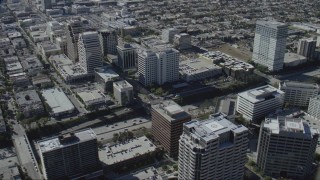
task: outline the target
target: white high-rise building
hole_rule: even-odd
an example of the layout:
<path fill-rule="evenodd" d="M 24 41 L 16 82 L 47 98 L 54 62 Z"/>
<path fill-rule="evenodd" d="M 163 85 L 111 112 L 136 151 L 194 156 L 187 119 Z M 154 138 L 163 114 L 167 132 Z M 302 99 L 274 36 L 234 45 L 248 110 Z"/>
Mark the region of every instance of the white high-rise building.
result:
<path fill-rule="evenodd" d="M 179 78 L 179 62 L 180 54 L 178 50 L 170 48 L 171 49 L 167 49 L 161 50 L 160 51 L 156 53 L 158 58 L 157 65 L 157 84 L 160 85 L 161 85 L 167 82 L 173 82 L 178 80 Z"/>
<path fill-rule="evenodd" d="M 283 69 L 284 58 L 286 47 L 286 40 L 288 32 L 288 26 L 283 23 L 267 21 L 257 21 L 256 26 L 255 34 L 253 51 L 252 60 L 256 63 L 267 67 L 269 71 L 278 71 Z"/>
<path fill-rule="evenodd" d="M 267 118 L 261 126 L 258 143 L 258 151 L 257 166 L 263 171 L 265 175 L 275 178 L 296 179 L 308 179 L 312 171 L 312 165 L 319 135 L 319 131 L 310 127 L 307 122 L 299 118 L 280 117 L 274 118 Z"/>
<path fill-rule="evenodd" d="M 284 102 L 290 104 L 288 105 L 297 106 L 301 106 L 305 107 L 309 105 L 310 98 L 312 98 L 318 95 L 320 88 L 319 90 L 319 85 L 315 84 L 311 84 L 298 82 L 285 81 L 280 83 L 279 84 L 279 89 L 286 93 L 285 94 Z"/>
<path fill-rule="evenodd" d="M 265 85 L 267 86 L 264 86 L 249 90 L 238 94 L 237 101 L 236 109 L 238 113 L 242 114 L 244 118 L 251 121 L 255 121 L 264 118 L 265 116 L 279 108 L 282 108 L 284 100 L 284 92 L 269 85 Z"/>
<path fill-rule="evenodd" d="M 313 58 L 316 47 L 316 42 L 317 44 L 316 40 L 310 39 L 300 39 L 299 41 L 297 53 L 300 55 L 304 56 L 309 60 Z"/>
<path fill-rule="evenodd" d="M 80 64 L 85 71 L 89 74 L 94 73 L 94 69 L 103 66 L 103 56 L 101 48 L 99 39 L 98 34 L 97 32 L 84 32 L 79 35 L 78 48 L 79 60 Z"/>
<path fill-rule="evenodd" d="M 246 153 L 248 146 L 248 129 L 241 125 L 236 125 L 230 122 L 230 121 L 219 115 L 212 115 L 208 120 L 202 121 L 193 120 L 184 124 L 183 129 L 183 133 L 180 138 L 179 143 L 179 173 L 178 178 L 182 180 L 201 179 L 225 179 L 240 180 L 243 178 L 244 170 L 244 165 L 246 161 Z"/>
<path fill-rule="evenodd" d="M 178 50 L 172 49 L 168 49 L 160 50 L 156 52 L 150 51 L 146 51 L 138 54 L 138 67 L 139 81 L 146 86 L 157 83 L 155 84 L 161 85 L 167 82 L 173 82 L 178 80 L 179 78 L 179 60 L 180 54 Z"/>
<path fill-rule="evenodd" d="M 315 118 L 319 119 L 320 121 L 320 95 L 319 95 L 315 97 L 310 99 L 309 105 L 308 108 L 308 114 Z"/>

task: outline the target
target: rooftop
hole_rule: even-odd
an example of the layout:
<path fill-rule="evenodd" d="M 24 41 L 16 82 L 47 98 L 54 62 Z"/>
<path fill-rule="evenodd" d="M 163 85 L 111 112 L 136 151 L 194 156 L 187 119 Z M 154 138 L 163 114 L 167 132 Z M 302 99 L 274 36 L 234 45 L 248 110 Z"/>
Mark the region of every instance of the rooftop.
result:
<path fill-rule="evenodd" d="M 68 146 L 76 144 L 90 140 L 96 139 L 96 135 L 92 129 L 84 129 L 86 130 L 81 130 L 73 133 L 67 134 L 62 135 L 49 138 L 38 141 L 39 149 L 41 153 L 43 153 L 58 149 Z"/>
<path fill-rule="evenodd" d="M 112 165 L 123 161 L 128 160 L 137 156 L 152 152 L 156 150 L 156 146 L 145 136 L 143 136 L 138 138 L 130 140 L 124 143 L 121 143 L 105 147 L 105 149 L 103 152 L 99 152 L 99 155 L 100 159 L 108 165 Z"/>
<path fill-rule="evenodd" d="M 38 94 L 35 90 L 29 90 L 25 91 L 19 92 L 15 94 L 16 101 L 19 106 L 33 106 L 37 105 L 38 107 L 39 103 L 42 107 L 42 103 L 40 98 Z"/>
<path fill-rule="evenodd" d="M 193 60 L 188 60 L 180 62 L 179 65 L 179 69 L 180 73 L 187 74 L 193 74 L 207 71 L 216 69 L 219 70 L 222 68 L 205 59 L 191 59 Z"/>
<path fill-rule="evenodd" d="M 226 119 L 224 115 L 220 113 L 216 114 L 214 114 L 210 116 L 208 120 L 202 121 L 194 120 L 186 123 L 184 124 L 185 128 L 187 128 L 191 130 L 191 132 L 195 137 L 205 141 L 206 142 L 213 140 L 226 133 L 227 132 L 240 133 L 244 131 L 248 131 L 246 127 L 241 125 L 236 125 Z"/>
<path fill-rule="evenodd" d="M 129 88 L 133 88 L 134 87 L 125 80 L 121 81 L 118 81 L 113 83 L 113 86 L 119 89 Z"/>
<path fill-rule="evenodd" d="M 274 28 L 282 27 L 286 27 L 288 26 L 284 23 L 279 22 L 275 21 L 266 21 L 258 20 L 257 23 L 258 24 L 260 25 L 269 27 Z"/>
<path fill-rule="evenodd" d="M 73 110 L 74 109 L 74 105 L 73 105 L 65 94 L 62 90 L 57 88 L 54 88 L 52 89 L 43 90 L 42 92 L 42 96 L 43 96 L 50 107 L 53 113 L 60 113 Z"/>
<path fill-rule="evenodd" d="M 304 119 L 299 118 L 295 118 L 279 116 L 276 118 L 266 118 L 265 123 L 264 121 L 263 127 L 268 129 L 274 134 L 278 134 L 281 132 L 287 132 L 303 134 L 311 137 L 316 134 L 319 134 L 319 130 L 311 128 L 307 123 L 302 120 Z"/>
<path fill-rule="evenodd" d="M 319 85 L 314 83 L 314 84 L 299 82 L 289 81 L 285 81 L 280 84 L 282 89 L 282 87 L 284 88 L 288 87 L 297 88 L 308 89 L 312 89 L 319 90 Z"/>
<path fill-rule="evenodd" d="M 240 96 L 249 101 L 252 103 L 256 103 L 267 100 L 271 98 L 278 97 L 284 95 L 284 92 L 274 87 L 269 85 L 267 85 L 260 87 L 256 88 L 246 91 L 239 93 L 238 96 Z"/>
<path fill-rule="evenodd" d="M 287 63 L 288 63 L 300 60 L 306 60 L 306 57 L 303 56 L 295 53 L 285 53 L 284 62 Z"/>
<path fill-rule="evenodd" d="M 46 41 L 38 43 L 42 47 L 45 52 L 55 51 L 60 50 L 60 47 L 57 45 L 49 41 Z"/>
<path fill-rule="evenodd" d="M 111 67 L 104 67 L 100 68 L 97 68 L 95 69 L 95 73 L 103 79 L 104 79 L 105 82 L 112 81 L 115 79 L 117 79 L 119 76 L 116 72 L 111 69 Z"/>
<path fill-rule="evenodd" d="M 182 119 L 191 118 L 191 116 L 186 112 L 185 112 L 183 108 L 173 101 L 171 100 L 165 100 L 167 101 L 162 101 L 160 104 L 152 105 L 152 109 L 156 111 L 164 117 L 169 121 L 173 121 Z"/>
<path fill-rule="evenodd" d="M 104 97 L 100 91 L 98 90 L 91 90 L 93 91 L 89 91 L 79 92 L 78 94 L 84 102 L 92 101 L 98 99 L 104 98 Z"/>

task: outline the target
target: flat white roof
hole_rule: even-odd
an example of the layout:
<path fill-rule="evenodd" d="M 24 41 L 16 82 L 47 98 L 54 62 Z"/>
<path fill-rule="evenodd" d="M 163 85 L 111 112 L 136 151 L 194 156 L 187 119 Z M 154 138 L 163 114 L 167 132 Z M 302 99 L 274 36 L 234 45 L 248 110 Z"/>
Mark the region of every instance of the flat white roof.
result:
<path fill-rule="evenodd" d="M 86 141 L 94 139 L 96 139 L 96 135 L 92 129 L 86 129 L 74 133 L 75 140 L 73 141 L 69 141 L 65 143 L 59 140 L 59 137 L 57 136 L 39 141 L 38 142 L 40 152 L 43 153 L 56 149 L 63 148 L 63 147 L 71 145 L 80 143 Z M 61 136 L 65 136 L 67 135 L 63 135 Z"/>
<path fill-rule="evenodd" d="M 63 91 L 62 90 L 57 88 L 53 88 L 53 89 L 42 90 L 42 95 L 45 99 L 48 104 L 52 110 L 53 113 L 55 114 L 62 113 L 68 111 L 70 111 L 74 109 L 74 106 Z"/>
<path fill-rule="evenodd" d="M 98 99 L 104 98 L 100 92 L 99 90 L 92 90 L 94 91 L 89 91 L 79 92 L 78 94 L 84 102 L 86 102 Z"/>
<path fill-rule="evenodd" d="M 277 97 L 284 94 L 284 92 L 280 90 L 269 85 L 265 85 L 267 86 L 263 86 L 249 90 L 239 93 L 238 96 L 240 96 L 245 99 L 252 103 L 256 103 L 262 101 L 264 101 L 267 96 L 272 96 Z"/>

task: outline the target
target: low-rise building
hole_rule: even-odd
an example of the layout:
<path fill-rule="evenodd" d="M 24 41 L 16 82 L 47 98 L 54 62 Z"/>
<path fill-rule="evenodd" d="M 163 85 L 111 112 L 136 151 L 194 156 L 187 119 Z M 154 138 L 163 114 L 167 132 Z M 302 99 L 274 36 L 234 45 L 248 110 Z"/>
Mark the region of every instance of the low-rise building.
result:
<path fill-rule="evenodd" d="M 78 92 L 77 94 L 83 101 L 87 108 L 88 107 L 98 105 L 104 104 L 106 100 L 105 99 L 104 95 L 98 90 L 93 90 L 91 91 L 87 90 L 89 91 Z"/>
<path fill-rule="evenodd" d="M 53 116 L 61 116 L 67 114 L 73 113 L 75 111 L 75 107 L 74 106 L 63 91 L 61 89 L 57 88 L 53 88 L 51 89 L 43 90 L 41 93 L 51 110 L 50 114 Z"/>
<path fill-rule="evenodd" d="M 41 31 L 32 31 L 34 32 L 30 32 L 31 39 L 32 39 L 34 43 L 36 43 L 44 41 L 49 41 L 50 39 L 50 37 L 45 33 L 47 32 Z"/>
<path fill-rule="evenodd" d="M 45 42 L 37 43 L 37 47 L 38 49 L 41 53 L 43 59 L 46 59 L 53 55 L 58 55 L 62 53 L 61 48 L 57 45 L 53 43 L 50 41 L 43 41 Z"/>
<path fill-rule="evenodd" d="M 188 82 L 192 81 L 196 81 L 214 77 L 222 74 L 222 68 L 214 64 L 213 63 L 203 59 L 191 59 L 193 60 L 188 60 L 180 62 L 179 65 L 179 71 L 181 75 L 181 78 Z"/>
<path fill-rule="evenodd" d="M 43 68 L 43 66 L 39 59 L 35 56 L 30 56 L 32 57 L 28 57 L 22 60 L 21 63 L 24 70 L 29 76 L 33 76 L 41 72 Z"/>
<path fill-rule="evenodd" d="M 259 120 L 263 118 L 268 114 L 274 111 L 279 108 L 282 108 L 284 100 L 284 92 L 269 85 L 268 85 L 256 88 L 239 93 L 237 97 L 237 102 L 236 109 L 238 113 L 242 114 L 242 115 L 246 120 L 253 121 Z"/>
<path fill-rule="evenodd" d="M 20 73 L 14 74 L 9 75 L 9 79 L 12 83 L 14 87 L 14 88 L 23 87 L 28 87 L 30 85 L 30 81 L 26 73 L 22 72 L 24 73 Z"/>
<path fill-rule="evenodd" d="M 285 94 L 284 103 L 288 103 L 288 105 L 294 106 L 298 106 L 307 107 L 309 104 L 310 98 L 312 98 L 318 95 L 319 91 L 320 90 L 319 85 L 315 84 L 304 83 L 298 82 L 289 81 L 279 82 L 279 89 L 286 93 Z"/>
<path fill-rule="evenodd" d="M 47 75 L 43 74 L 39 74 L 36 76 L 32 77 L 32 84 L 35 86 L 40 88 L 51 87 L 54 85 L 50 78 Z"/>
<path fill-rule="evenodd" d="M 156 152 L 156 146 L 145 136 L 141 136 L 143 137 L 136 138 L 125 142 L 112 145 L 105 147 L 104 151 L 99 151 L 99 156 L 100 160 L 106 164 L 109 168 L 115 169 L 120 168 L 124 166 L 129 166 L 147 159 L 150 158 L 150 155 Z"/>
<path fill-rule="evenodd" d="M 24 39 L 22 38 L 16 38 L 12 40 L 11 41 L 11 42 L 14 48 L 17 49 L 27 48 L 27 45 Z"/>
<path fill-rule="evenodd" d="M 13 63 L 6 63 L 6 73 L 9 75 L 20 73 L 24 72 L 23 71 L 23 70 L 22 66 L 20 62 L 17 62 Z"/>
<path fill-rule="evenodd" d="M 133 99 L 133 86 L 126 81 L 124 80 L 122 81 L 118 81 L 113 83 L 113 91 L 115 100 L 121 105 L 125 105 L 131 103 Z"/>
<path fill-rule="evenodd" d="M 174 35 L 174 38 L 173 43 L 178 50 L 182 50 L 189 49 L 192 47 L 191 40 L 191 36 L 189 34 L 185 33 L 180 33 L 182 34 L 178 34 Z"/>
<path fill-rule="evenodd" d="M 1 38 L 0 41 L 0 48 L 5 47 L 11 45 L 10 39 L 8 38 Z"/>
<path fill-rule="evenodd" d="M 112 67 L 104 67 L 100 68 L 96 68 L 95 71 L 95 81 L 98 83 L 99 87 L 100 90 L 105 93 L 109 90 L 112 90 L 112 85 L 115 81 L 119 80 L 119 75 L 110 68 Z"/>
<path fill-rule="evenodd" d="M 294 67 L 307 62 L 307 58 L 301 55 L 294 53 L 285 53 L 284 60 L 284 67 Z"/>
<path fill-rule="evenodd" d="M 21 113 L 23 113 L 24 117 L 28 118 L 31 117 L 39 116 L 44 114 L 45 110 L 43 106 L 42 102 L 38 94 L 35 90 L 26 90 L 28 91 L 24 91 L 16 93 L 15 96 L 16 102 L 18 106 Z"/>

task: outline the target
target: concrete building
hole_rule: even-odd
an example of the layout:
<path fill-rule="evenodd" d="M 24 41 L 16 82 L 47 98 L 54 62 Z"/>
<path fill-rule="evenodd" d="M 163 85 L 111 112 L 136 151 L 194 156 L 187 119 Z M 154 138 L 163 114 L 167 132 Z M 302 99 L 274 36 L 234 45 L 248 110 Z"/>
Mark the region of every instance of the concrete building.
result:
<path fill-rule="evenodd" d="M 241 125 L 235 125 L 220 115 L 216 116 L 212 115 L 209 119 L 202 121 L 193 120 L 183 125 L 183 133 L 180 138 L 179 143 L 179 172 L 178 179 L 223 179 L 242 180 L 244 172 L 244 165 L 246 161 L 246 153 L 248 146 L 248 129 Z"/>
<path fill-rule="evenodd" d="M 319 85 L 315 84 L 303 83 L 299 82 L 285 81 L 279 83 L 279 89 L 285 93 L 284 103 L 287 103 L 292 106 L 298 106 L 307 107 L 309 104 L 310 98 L 312 98 L 318 95 L 319 91 L 320 90 Z"/>
<path fill-rule="evenodd" d="M 100 42 L 102 49 L 103 55 L 106 56 L 109 54 L 116 55 L 117 53 L 118 38 L 117 37 L 116 31 L 113 31 L 105 29 L 104 30 L 100 30 L 98 31 L 99 35 Z"/>
<path fill-rule="evenodd" d="M 317 96 L 312 98 L 311 98 L 309 102 L 308 110 L 308 114 L 315 118 L 319 119 L 320 121 L 320 95 Z"/>
<path fill-rule="evenodd" d="M 181 50 L 190 49 L 192 47 L 191 40 L 191 36 L 189 34 L 185 33 L 180 33 L 182 34 L 178 34 L 174 35 L 174 38 L 173 43 L 177 49 Z"/>
<path fill-rule="evenodd" d="M 38 94 L 35 90 L 26 90 L 28 91 L 24 91 L 16 93 L 15 96 L 16 102 L 20 111 L 24 116 L 26 118 L 28 118 L 43 115 L 45 112 L 45 110 L 41 100 Z"/>
<path fill-rule="evenodd" d="M 136 61 L 137 55 L 136 48 L 133 47 L 129 44 L 125 44 L 121 45 L 118 45 L 117 47 L 118 59 L 118 63 L 117 65 L 123 70 L 131 69 L 136 67 Z"/>
<path fill-rule="evenodd" d="M 106 101 L 104 95 L 98 90 L 93 90 L 91 91 L 86 91 L 78 92 L 77 94 L 83 101 L 86 106 L 87 107 L 104 104 Z"/>
<path fill-rule="evenodd" d="M 312 60 L 314 56 L 314 54 L 316 47 L 316 40 L 310 39 L 300 39 L 299 41 L 297 53 L 300 55 L 304 56 L 305 57 L 309 60 Z"/>
<path fill-rule="evenodd" d="M 59 46 L 63 54 L 67 55 L 68 53 L 67 45 L 67 41 L 66 36 L 62 36 L 64 37 L 58 37 L 55 39 L 55 43 Z"/>
<path fill-rule="evenodd" d="M 98 68 L 103 66 L 103 56 L 99 39 L 98 34 L 97 32 L 85 32 L 80 34 L 78 42 L 78 48 L 79 60 L 80 64 L 85 71 L 85 72 L 89 74 L 93 74 L 95 68 Z"/>
<path fill-rule="evenodd" d="M 83 32 L 84 30 L 84 28 L 82 22 L 78 19 L 73 19 L 66 24 L 66 32 L 67 46 L 67 50 L 68 54 L 67 55 L 72 61 L 77 62 L 78 60 L 78 42 L 79 34 Z"/>
<path fill-rule="evenodd" d="M 103 175 L 100 164 L 98 153 L 98 147 L 96 135 L 91 128 L 79 131 L 42 140 L 37 143 L 42 166 L 42 170 L 45 179 L 51 180 L 58 179 L 76 179 L 80 178 L 87 179 L 92 179 Z"/>
<path fill-rule="evenodd" d="M 285 53 L 284 63 L 284 67 L 293 67 L 298 66 L 307 62 L 306 56 L 305 58 L 304 56 L 294 53 Z"/>
<path fill-rule="evenodd" d="M 48 89 L 44 90 L 41 92 L 43 97 L 50 108 L 51 110 L 50 114 L 57 117 L 60 116 L 67 114 L 73 113 L 75 111 L 75 107 L 74 106 L 63 91 L 62 90 L 57 88 L 52 88 L 54 89 Z"/>
<path fill-rule="evenodd" d="M 267 118 L 261 126 L 258 143 L 258 155 L 257 164 L 264 174 L 274 178 L 305 179 L 311 176 L 313 159 L 317 144 L 319 133 L 317 129 L 312 129 L 308 124 L 308 123 L 299 118 L 291 118 L 278 116 L 277 118 Z"/>
<path fill-rule="evenodd" d="M 105 93 L 113 88 L 113 82 L 119 80 L 119 75 L 114 71 L 113 71 L 111 67 L 105 66 L 107 67 L 97 68 L 95 70 L 95 80 L 98 84 L 99 85 L 99 89 L 104 93 Z"/>
<path fill-rule="evenodd" d="M 24 70 L 29 76 L 34 76 L 41 72 L 43 70 L 43 66 L 39 59 L 35 56 L 32 56 L 28 57 L 22 60 L 21 63 Z"/>
<path fill-rule="evenodd" d="M 161 35 L 161 39 L 166 43 L 172 43 L 174 39 L 174 37 L 176 34 L 180 34 L 183 31 L 187 31 L 187 27 L 176 27 L 172 28 L 168 28 L 163 30 Z"/>
<path fill-rule="evenodd" d="M 124 80 L 122 81 L 118 81 L 113 83 L 113 91 L 115 100 L 121 105 L 125 105 L 131 103 L 133 100 L 133 86 L 126 81 Z"/>
<path fill-rule="evenodd" d="M 188 60 L 180 62 L 179 65 L 179 72 L 181 76 L 182 79 L 188 82 L 192 81 L 196 81 L 201 80 L 208 78 L 213 78 L 214 76 L 221 75 L 222 73 L 222 68 L 216 65 L 211 62 L 204 59 L 191 59 L 193 60 Z"/>
<path fill-rule="evenodd" d="M 149 86 L 155 83 L 157 79 L 157 73 L 156 75 L 157 69 L 157 63 L 158 59 L 155 53 L 151 51 L 145 51 L 143 52 L 138 54 L 138 76 L 140 83 L 141 83 L 145 86 Z"/>
<path fill-rule="evenodd" d="M 143 85 L 148 86 L 154 84 L 162 85 L 168 82 L 174 82 L 179 80 L 179 65 L 180 53 L 176 49 L 170 48 L 156 48 L 153 50 L 144 50 L 138 54 L 138 72 L 139 80 Z"/>
<path fill-rule="evenodd" d="M 286 41 L 288 30 L 288 26 L 283 23 L 267 21 L 257 21 L 256 26 L 254 42 L 253 50 L 252 59 L 255 63 L 262 65 L 268 68 L 269 71 L 278 71 L 283 69 L 284 56 L 286 47 Z"/>
<path fill-rule="evenodd" d="M 41 7 L 42 11 L 45 11 L 47 9 L 52 9 L 52 0 L 41 0 Z"/>
<path fill-rule="evenodd" d="M 142 136 L 142 137 L 137 138 L 124 142 L 123 142 L 116 144 L 107 146 L 103 151 L 99 151 L 99 156 L 101 161 L 105 163 L 107 167 L 115 170 L 123 167 L 124 166 L 129 166 L 143 161 L 150 157 L 149 155 L 156 152 L 156 147 L 146 136 Z"/>
<path fill-rule="evenodd" d="M 264 86 L 253 89 L 243 92 L 239 93 L 237 97 L 237 102 L 236 109 L 238 113 L 242 114 L 242 116 L 246 119 L 250 121 L 254 121 L 262 119 L 268 114 L 274 111 L 279 108 L 282 108 L 284 101 L 284 96 L 285 96 L 284 92 L 269 85 L 265 85 L 267 86 Z"/>
<path fill-rule="evenodd" d="M 152 133 L 155 140 L 160 142 L 161 144 L 171 157 L 175 157 L 178 155 L 179 147 L 179 139 L 182 133 L 183 129 L 183 124 L 191 120 L 191 116 L 186 112 L 177 104 L 174 101 L 168 100 L 162 102 L 156 105 L 152 105 L 151 116 L 152 114 Z"/>
<path fill-rule="evenodd" d="M 46 23 L 48 24 L 47 25 L 46 32 L 49 37 L 50 37 L 50 41 L 54 43 L 56 38 L 59 37 L 65 36 L 64 24 L 63 26 L 63 24 L 58 22 L 59 21 L 50 21 Z"/>
<path fill-rule="evenodd" d="M 43 59 L 47 59 L 51 56 L 53 55 L 57 55 L 62 53 L 61 49 L 58 45 L 53 43 L 50 41 L 42 41 L 44 42 L 37 43 L 37 47 L 42 56 Z"/>

